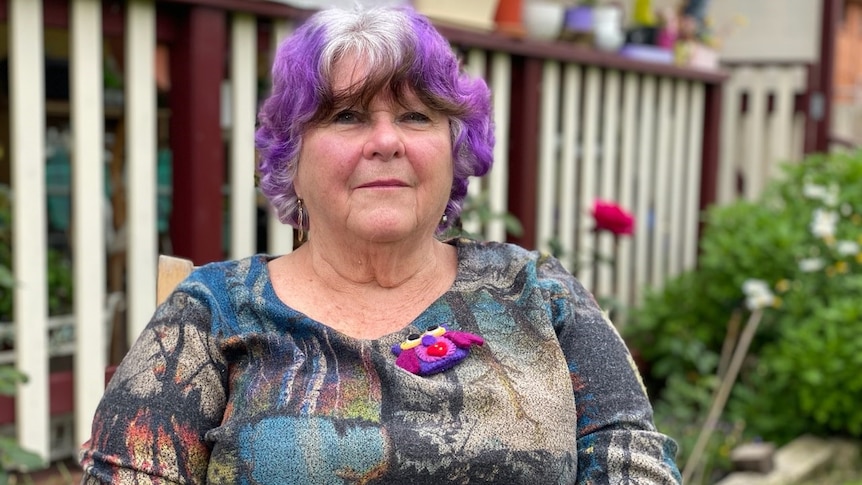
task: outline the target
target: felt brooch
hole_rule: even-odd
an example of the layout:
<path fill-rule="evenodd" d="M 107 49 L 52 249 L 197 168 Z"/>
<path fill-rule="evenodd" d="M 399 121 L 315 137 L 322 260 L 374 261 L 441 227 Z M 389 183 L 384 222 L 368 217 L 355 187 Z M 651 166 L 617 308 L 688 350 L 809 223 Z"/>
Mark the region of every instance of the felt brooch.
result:
<path fill-rule="evenodd" d="M 401 343 L 393 345 L 391 349 L 393 354 L 397 356 L 396 365 L 416 375 L 425 376 L 444 371 L 456 365 L 468 356 L 472 345 L 483 345 L 484 341 L 482 337 L 468 332 L 454 331 L 448 330 L 444 325 L 434 325 L 427 328 L 423 335 L 411 334 Z"/>

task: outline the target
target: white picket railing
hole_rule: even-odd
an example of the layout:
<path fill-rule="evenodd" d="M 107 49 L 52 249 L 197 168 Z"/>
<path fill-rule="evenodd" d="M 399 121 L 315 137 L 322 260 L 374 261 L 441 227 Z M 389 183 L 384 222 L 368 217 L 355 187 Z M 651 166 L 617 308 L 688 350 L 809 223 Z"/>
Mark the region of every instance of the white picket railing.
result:
<path fill-rule="evenodd" d="M 701 82 L 547 60 L 544 68 L 541 125 L 539 195 L 537 243 L 548 250 L 555 240 L 570 269 L 600 298 L 614 298 L 624 309 L 638 301 L 645 286 L 661 286 L 667 278 L 693 266 L 696 259 L 697 231 L 705 86 Z M 607 233 L 595 233 L 590 210 L 596 199 L 614 202 L 635 214 L 636 226 L 634 236 L 617 238 Z"/>
<path fill-rule="evenodd" d="M 538 151 L 535 155 L 539 172 L 535 242 L 545 250 L 556 240 L 569 267 L 600 297 L 613 297 L 629 306 L 638 301 L 644 288 L 658 285 L 696 262 L 705 96 L 703 82 L 549 59 L 543 68 Z M 60 458 L 88 437 L 90 422 L 103 389 L 107 361 L 106 314 L 106 232 L 103 219 L 104 195 L 100 189 L 105 176 L 103 95 L 102 80 L 101 0 L 71 0 L 70 40 L 72 145 L 75 319 L 76 346 L 74 372 L 75 394 L 74 433 L 63 448 L 51 443 L 48 383 L 48 332 L 46 266 L 45 144 L 42 0 L 9 0 L 10 115 L 14 201 L 15 345 L 15 365 L 30 378 L 18 388 L 15 431 L 21 444 L 45 457 Z M 126 152 L 128 203 L 126 242 L 126 314 L 129 339 L 134 339 L 150 318 L 154 306 L 157 250 L 156 197 L 156 91 L 154 76 L 156 0 L 128 0 L 124 35 Z M 256 17 L 246 13 L 230 14 L 230 64 L 227 85 L 230 203 L 230 256 L 238 258 L 255 251 L 254 131 L 256 103 L 256 67 L 258 60 Z M 486 194 L 493 213 L 506 212 L 509 201 L 509 151 L 510 105 L 513 71 L 512 54 L 495 49 L 471 48 L 464 58 L 468 70 L 486 77 L 493 93 L 497 144 L 493 171 L 470 187 L 471 195 Z M 635 236 L 614 241 L 609 235 L 595 235 L 588 211 L 595 199 L 613 200 L 637 216 Z M 291 249 L 293 232 L 270 216 L 268 248 Z M 507 239 L 502 219 L 466 228 L 491 240 Z M 291 31 L 291 20 L 278 18 L 274 25 L 273 43 Z M 615 267 L 591 259 L 594 251 L 617 261 Z"/>
<path fill-rule="evenodd" d="M 721 159 L 719 175 L 717 203 L 727 203 L 740 199 L 753 200 L 760 194 L 769 180 L 779 174 L 777 168 L 781 163 L 798 161 L 802 158 L 804 139 L 804 114 L 795 112 L 796 97 L 805 93 L 807 84 L 806 78 L 807 68 L 805 64 L 761 65 L 735 65 L 726 67 L 731 74 L 724 84 L 721 137 Z"/>

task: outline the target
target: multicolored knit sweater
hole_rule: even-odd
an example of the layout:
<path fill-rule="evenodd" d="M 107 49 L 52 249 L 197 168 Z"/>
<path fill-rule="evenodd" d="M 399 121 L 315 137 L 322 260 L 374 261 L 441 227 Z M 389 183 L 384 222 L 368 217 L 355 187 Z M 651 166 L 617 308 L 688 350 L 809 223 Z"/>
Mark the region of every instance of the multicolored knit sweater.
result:
<path fill-rule="evenodd" d="M 238 261 L 209 264 L 194 271 L 159 308 L 114 375 L 97 410 L 90 439 L 81 449 L 84 483 L 347 484 L 673 484 L 681 482 L 674 460 L 677 444 L 654 429 L 649 401 L 623 342 L 590 295 L 554 258 L 511 245 L 458 239 L 450 242 L 457 247 L 459 264 L 455 284 L 408 327 L 373 341 L 348 337 L 286 306 L 275 294 L 267 268 L 268 256 L 260 255 Z M 392 346 L 441 323 L 451 330 L 482 336 L 485 345 L 472 347 L 465 359 L 445 371 L 422 377 L 397 365 Z"/>

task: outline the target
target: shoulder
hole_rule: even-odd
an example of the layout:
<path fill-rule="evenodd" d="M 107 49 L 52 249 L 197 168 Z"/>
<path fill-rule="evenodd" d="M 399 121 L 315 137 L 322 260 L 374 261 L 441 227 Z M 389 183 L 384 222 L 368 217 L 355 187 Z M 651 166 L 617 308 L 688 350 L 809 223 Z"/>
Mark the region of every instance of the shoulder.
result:
<path fill-rule="evenodd" d="M 522 267 L 532 265 L 541 257 L 538 252 L 528 250 L 515 244 L 502 242 L 488 241 L 482 241 L 465 238 L 459 238 L 450 242 L 458 249 L 459 263 L 480 266 L 478 265 L 497 267 Z"/>
<path fill-rule="evenodd" d="M 255 281 L 264 278 L 268 279 L 267 264 L 271 257 L 263 254 L 256 255 L 237 260 L 228 260 L 209 263 L 195 268 L 186 280 L 178 288 L 187 290 L 201 285 L 214 289 L 225 289 L 229 286 L 240 284 L 244 285 L 249 284 L 253 285 Z"/>
<path fill-rule="evenodd" d="M 547 252 L 527 249 L 515 244 L 474 240 L 462 238 L 451 242 L 458 248 L 461 280 L 483 281 L 486 285 L 489 280 L 495 280 L 495 286 L 506 286 L 510 285 L 523 288 L 533 288 L 542 291 L 549 300 L 566 300 L 578 306 L 585 305 L 592 306 L 596 304 L 593 296 L 569 270 L 564 267 L 560 260 Z"/>
<path fill-rule="evenodd" d="M 236 275 L 245 276 L 257 272 L 265 271 L 266 264 L 271 257 L 264 254 L 257 254 L 242 259 L 234 260 L 227 260 L 208 263 L 201 266 L 196 267 L 191 275 L 201 278 L 214 278 L 232 276 Z"/>
<path fill-rule="evenodd" d="M 197 308 L 201 313 L 199 320 L 208 322 L 213 333 L 237 326 L 242 318 L 251 319 L 262 312 L 267 300 L 271 295 L 271 285 L 266 263 L 273 257 L 262 254 L 258 254 L 243 259 L 222 261 L 210 263 L 195 268 L 191 274 L 177 286 L 174 292 L 158 311 L 167 313 L 181 311 L 185 308 Z"/>
<path fill-rule="evenodd" d="M 199 301 L 212 308 L 235 298 L 240 294 L 245 295 L 254 292 L 254 288 L 259 288 L 269 282 L 267 263 L 271 257 L 261 254 L 237 260 L 230 260 L 208 263 L 195 268 L 187 278 L 177 285 L 174 295 L 179 295 Z"/>
<path fill-rule="evenodd" d="M 522 273 L 540 280 L 563 280 L 574 279 L 571 273 L 565 269 L 559 260 L 551 254 L 535 250 L 529 250 L 516 244 L 490 241 L 480 241 L 463 238 L 451 241 L 458 249 L 460 267 L 480 273 L 501 275 Z"/>

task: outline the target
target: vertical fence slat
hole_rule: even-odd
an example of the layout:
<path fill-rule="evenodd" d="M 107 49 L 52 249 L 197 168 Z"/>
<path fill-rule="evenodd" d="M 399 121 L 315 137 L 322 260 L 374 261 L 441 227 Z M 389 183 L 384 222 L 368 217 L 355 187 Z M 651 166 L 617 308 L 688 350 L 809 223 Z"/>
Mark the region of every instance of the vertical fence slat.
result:
<path fill-rule="evenodd" d="M 763 77 L 763 68 L 758 68 L 748 87 L 748 107 L 746 119 L 744 125 L 745 140 L 743 153 L 745 176 L 743 191 L 744 197 L 748 200 L 754 200 L 760 193 L 764 185 L 767 159 L 767 155 L 764 149 L 764 138 L 767 114 L 767 98 L 766 87 Z"/>
<path fill-rule="evenodd" d="M 488 176 L 488 194 L 490 206 L 494 214 L 502 214 L 508 211 L 508 195 L 509 165 L 508 150 L 510 106 L 511 84 L 511 57 L 508 53 L 498 52 L 492 55 L 491 62 L 491 77 L 492 81 L 495 130 L 494 166 Z M 506 233 L 505 222 L 498 218 L 494 218 L 488 225 L 485 235 L 488 240 L 502 241 L 506 240 Z"/>
<path fill-rule="evenodd" d="M 293 227 L 282 223 L 275 212 L 270 207 L 268 219 L 267 231 L 268 235 L 267 248 L 267 252 L 271 254 L 283 254 L 293 251 L 294 233 Z M 295 28 L 294 22 L 282 19 L 278 19 L 273 22 L 273 35 L 271 41 L 271 50 L 273 59 L 279 43 L 291 34 Z"/>
<path fill-rule="evenodd" d="M 684 235 L 683 213 L 685 209 L 683 205 L 684 193 L 686 189 L 684 182 L 685 173 L 690 166 L 685 163 L 683 150 L 686 137 L 686 129 L 693 126 L 688 117 L 688 98 L 689 82 L 681 80 L 674 81 L 673 135 L 671 142 L 671 154 L 669 168 L 670 172 L 668 232 L 669 236 L 668 261 L 668 277 L 680 273 L 683 263 L 682 247 Z"/>
<path fill-rule="evenodd" d="M 767 175 L 770 179 L 780 174 L 776 167 L 781 163 L 794 161 L 799 154 L 795 146 L 793 128 L 795 95 L 804 89 L 802 71 L 798 66 L 782 67 L 772 66 L 770 70 L 771 82 L 769 83 L 773 88 L 773 108 L 768 127 L 769 159 L 770 164 Z"/>
<path fill-rule="evenodd" d="M 723 204 L 742 198 L 753 200 L 759 196 L 768 182 L 781 174 L 777 167 L 782 163 L 798 160 L 802 155 L 803 138 L 799 123 L 805 116 L 795 114 L 795 97 L 805 91 L 806 65 L 752 65 L 745 64 L 727 67 L 731 74 L 723 88 L 723 97 L 721 137 L 721 159 L 719 167 L 718 203 Z"/>
<path fill-rule="evenodd" d="M 565 252 L 565 256 L 562 261 L 566 268 L 575 272 L 574 258 L 575 254 L 577 225 L 579 221 L 578 214 L 578 192 L 573 188 L 578 186 L 579 146 L 580 122 L 581 110 L 580 101 L 582 69 L 574 63 L 568 63 L 564 66 L 562 104 L 563 108 L 562 117 L 561 165 L 560 169 L 559 184 L 562 188 L 559 198 L 559 228 L 558 235 L 559 243 Z M 566 187 L 573 187 L 567 191 Z"/>
<path fill-rule="evenodd" d="M 653 175 L 654 167 L 653 144 L 655 124 L 655 112 L 656 80 L 654 76 L 648 75 L 643 78 L 641 86 L 641 103 L 639 116 L 638 155 L 636 163 L 637 169 L 637 176 L 635 214 L 636 220 L 640 222 L 640 229 L 634 236 L 635 252 L 635 302 L 639 303 L 649 276 L 649 263 L 650 233 L 654 230 L 650 225 L 650 203 L 653 191 Z"/>
<path fill-rule="evenodd" d="M 599 198 L 616 202 L 618 197 L 617 188 L 618 139 L 620 75 L 619 71 L 612 70 L 605 73 L 604 86 L 604 95 L 602 112 L 601 157 L 599 175 L 600 180 L 598 185 L 601 192 Z M 613 268 L 611 264 L 602 260 L 609 258 L 613 259 L 615 255 L 615 237 L 611 234 L 603 232 L 598 234 L 598 251 L 599 257 L 595 265 L 597 270 L 595 290 L 599 297 L 610 297 L 614 291 Z M 582 210 L 582 217 L 588 217 Z"/>
<path fill-rule="evenodd" d="M 101 84 L 92 81 L 102 78 L 102 17 L 100 0 L 75 0 L 71 7 L 70 51 L 71 63 L 71 106 L 73 145 L 72 161 L 73 231 L 75 332 L 75 443 L 82 443 L 88 438 L 94 413 L 104 387 L 102 376 L 107 364 L 106 316 L 104 312 L 106 277 L 105 231 L 104 222 L 105 197 L 101 189 L 104 184 L 104 134 L 103 93 Z"/>
<path fill-rule="evenodd" d="M 558 135 L 557 129 L 559 122 L 559 87 L 560 65 L 557 61 L 546 61 L 543 66 L 540 121 L 539 146 L 539 172 L 537 192 L 539 196 L 537 207 L 537 219 L 536 246 L 543 250 L 549 251 L 551 241 L 555 236 L 553 213 L 556 206 L 556 179 L 557 153 L 555 149 Z"/>
<path fill-rule="evenodd" d="M 230 178 L 230 220 L 231 234 L 230 254 L 233 259 L 240 259 L 255 253 L 256 219 L 256 192 L 254 186 L 254 170 L 255 156 L 254 137 L 257 99 L 257 34 L 256 19 L 252 15 L 236 13 L 232 18 L 231 35 L 230 74 L 231 78 L 231 97 Z"/>
<path fill-rule="evenodd" d="M 740 107 L 741 89 L 740 76 L 744 74 L 740 71 L 734 71 L 723 86 L 723 95 L 721 113 L 720 144 L 720 158 L 718 178 L 717 203 L 724 204 L 731 202 L 737 198 L 736 184 L 738 156 L 738 139 L 737 132 L 741 119 Z"/>
<path fill-rule="evenodd" d="M 703 145 L 703 130 L 694 124 L 703 119 L 706 100 L 705 88 L 703 84 L 696 83 L 691 86 L 688 104 L 689 113 L 688 115 L 692 128 L 688 133 L 687 150 L 685 158 L 687 167 L 687 182 L 683 185 L 687 188 L 683 204 L 685 208 L 684 227 L 683 231 L 684 239 L 682 251 L 683 255 L 683 265 L 681 270 L 690 270 L 695 268 L 698 254 L 698 230 L 701 214 L 699 209 L 701 172 L 701 156 Z"/>
<path fill-rule="evenodd" d="M 156 297 L 157 228 L 156 209 L 156 110 L 156 89 L 154 81 L 155 33 L 155 5 L 153 0 L 130 0 L 127 4 L 125 57 L 127 61 L 125 74 L 126 86 L 125 94 L 126 106 L 126 177 L 128 190 L 127 245 L 128 280 L 127 284 L 128 312 L 128 339 L 131 344 L 146 326 L 151 315 Z"/>
<path fill-rule="evenodd" d="M 599 128 L 600 121 L 599 102 L 602 93 L 601 70 L 596 67 L 587 67 L 585 81 L 584 101 L 582 150 L 579 186 L 576 190 L 580 193 L 579 211 L 577 215 L 579 221 L 578 254 L 578 276 L 585 287 L 591 291 L 595 291 L 593 265 L 596 248 L 592 219 L 586 215 L 598 192 L 597 188 Z"/>
<path fill-rule="evenodd" d="M 654 178 L 654 189 L 652 201 L 652 219 L 653 227 L 652 234 L 651 277 L 650 281 L 652 285 L 657 287 L 662 285 L 666 276 L 668 253 L 668 226 L 669 192 L 673 188 L 669 186 L 668 179 L 671 153 L 669 149 L 672 123 L 671 114 L 673 101 L 672 96 L 673 80 L 668 78 L 661 78 L 659 82 L 659 99 L 658 104 L 655 169 Z"/>
<path fill-rule="evenodd" d="M 12 0 L 9 4 L 9 40 L 10 122 L 13 200 L 12 205 L 13 229 L 13 247 L 12 264 L 15 277 L 14 304 L 16 367 L 30 378 L 28 383 L 18 385 L 16 401 L 17 438 L 20 445 L 47 459 L 49 455 L 48 402 L 48 376 L 46 232 L 45 143 L 43 9 L 41 0 Z"/>
<path fill-rule="evenodd" d="M 637 144 L 637 107 L 640 101 L 638 89 L 639 85 L 639 77 L 634 73 L 628 72 L 624 77 L 623 86 L 622 129 L 620 143 L 620 180 L 618 189 L 620 205 L 630 211 L 635 203 L 635 185 L 636 181 L 633 175 L 636 171 L 634 162 L 635 148 Z M 632 254 L 633 246 L 631 237 L 621 237 L 618 242 L 615 270 L 615 279 L 617 283 L 616 296 L 624 310 L 632 305 L 633 291 Z M 616 316 L 615 323 L 619 326 L 624 325 L 626 318 L 624 314 Z M 644 221 L 636 221 L 635 234 L 643 229 Z"/>

